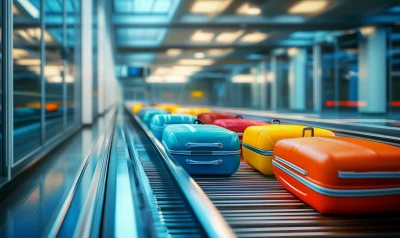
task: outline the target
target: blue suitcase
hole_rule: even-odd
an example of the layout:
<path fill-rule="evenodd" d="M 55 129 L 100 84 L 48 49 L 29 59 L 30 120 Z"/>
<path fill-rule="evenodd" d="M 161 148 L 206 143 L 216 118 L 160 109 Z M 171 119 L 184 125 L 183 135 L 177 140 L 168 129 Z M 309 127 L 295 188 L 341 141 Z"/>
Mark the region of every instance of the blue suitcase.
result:
<path fill-rule="evenodd" d="M 161 141 L 162 139 L 163 132 L 166 127 L 167 126 L 173 124 L 193 124 L 194 122 L 197 118 L 193 116 L 184 114 L 158 114 L 153 117 L 150 124 L 150 127 L 153 134 L 157 139 Z"/>
<path fill-rule="evenodd" d="M 142 118 L 141 116 L 142 121 L 145 125 L 149 127 L 150 125 L 151 120 L 155 115 L 162 114 L 169 114 L 169 112 L 165 110 L 161 109 L 146 109 L 142 114 Z M 140 113 L 142 111 L 141 109 Z"/>
<path fill-rule="evenodd" d="M 229 176 L 233 174 L 238 170 L 240 163 L 240 143 L 237 134 L 224 128 L 213 125 L 180 124 L 182 125 L 168 125 L 163 132 L 162 142 L 168 155 L 175 158 L 190 175 L 218 175 Z"/>
<path fill-rule="evenodd" d="M 140 109 L 138 113 L 139 118 L 142 118 L 144 114 L 148 111 L 156 110 L 160 110 L 159 108 L 153 107 L 145 107 L 141 109 Z"/>

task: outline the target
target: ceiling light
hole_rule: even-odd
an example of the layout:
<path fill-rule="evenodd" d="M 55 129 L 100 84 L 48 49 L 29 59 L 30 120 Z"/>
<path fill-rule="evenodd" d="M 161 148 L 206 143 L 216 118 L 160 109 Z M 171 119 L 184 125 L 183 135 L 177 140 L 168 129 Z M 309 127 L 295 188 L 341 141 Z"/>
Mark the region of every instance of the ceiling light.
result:
<path fill-rule="evenodd" d="M 167 83 L 187 83 L 188 81 L 187 77 L 178 75 L 169 75 L 165 77 L 164 80 Z"/>
<path fill-rule="evenodd" d="M 232 32 L 223 32 L 218 35 L 215 40 L 216 42 L 223 43 L 231 43 L 237 40 L 239 37 L 243 35 L 244 31 L 242 30 L 238 30 L 240 31 Z"/>
<path fill-rule="evenodd" d="M 177 71 L 185 71 L 196 72 L 201 71 L 202 67 L 196 66 L 174 66 L 173 65 L 172 70 Z"/>
<path fill-rule="evenodd" d="M 48 83 L 62 83 L 63 79 L 62 76 L 50 76 L 52 77 L 47 77 L 46 79 Z"/>
<path fill-rule="evenodd" d="M 40 14 L 39 15 L 39 11 L 30 1 L 26 0 L 18 0 L 18 1 L 23 8 L 33 17 L 36 19 L 38 19 Z"/>
<path fill-rule="evenodd" d="M 318 13 L 324 10 L 328 5 L 328 0 L 304 0 L 302 1 L 297 3 L 290 8 L 288 12 L 292 14 L 309 14 Z"/>
<path fill-rule="evenodd" d="M 30 55 L 28 51 L 23 49 L 15 48 L 13 50 L 13 58 L 18 59 L 29 56 Z"/>
<path fill-rule="evenodd" d="M 241 5 L 242 6 L 238 8 L 237 13 L 241 15 L 259 15 L 261 13 L 261 9 L 255 6 L 251 6 L 249 3 L 245 3 Z"/>
<path fill-rule="evenodd" d="M 177 56 L 181 54 L 182 52 L 182 50 L 180 49 L 168 49 L 166 52 L 167 55 L 170 56 Z"/>
<path fill-rule="evenodd" d="M 233 76 L 231 81 L 234 83 L 252 83 L 256 80 L 255 79 L 254 75 L 246 74 L 241 74 Z"/>
<path fill-rule="evenodd" d="M 275 79 L 275 74 L 273 72 L 270 72 L 266 73 L 266 80 L 269 82 L 273 82 Z"/>
<path fill-rule="evenodd" d="M 47 65 L 49 66 L 45 66 L 44 71 L 44 73 L 46 77 L 51 76 L 60 76 L 62 74 L 63 68 L 62 66 L 55 66 Z"/>
<path fill-rule="evenodd" d="M 147 77 L 146 82 L 149 83 L 186 83 L 188 82 L 188 78 L 184 76 L 173 75 L 169 75 L 164 77 L 160 76 L 153 76 Z"/>
<path fill-rule="evenodd" d="M 163 77 L 159 76 L 150 76 L 146 78 L 146 82 L 149 83 L 162 83 L 163 81 Z"/>
<path fill-rule="evenodd" d="M 13 5 L 13 9 L 12 10 L 14 15 L 20 15 L 20 11 L 18 9 L 15 5 Z"/>
<path fill-rule="evenodd" d="M 253 32 L 255 33 L 251 33 L 247 34 L 241 38 L 240 42 L 251 43 L 258 43 L 265 40 L 268 36 L 267 34 L 260 32 Z"/>
<path fill-rule="evenodd" d="M 30 65 L 34 66 L 35 65 L 39 65 L 41 64 L 41 60 L 39 59 L 20 59 L 16 61 L 16 64 L 19 65 Z"/>
<path fill-rule="evenodd" d="M 191 8 L 191 12 L 197 14 L 218 14 L 222 12 L 231 4 L 232 0 L 198 0 L 193 3 L 193 4 Z"/>
<path fill-rule="evenodd" d="M 372 34 L 376 31 L 376 28 L 372 26 L 365 26 L 367 27 L 362 27 L 359 29 L 362 35 L 364 36 L 368 36 Z"/>
<path fill-rule="evenodd" d="M 197 42 L 211 42 L 214 37 L 215 34 L 212 32 L 206 32 L 204 31 L 198 30 L 192 35 L 191 40 Z"/>
<path fill-rule="evenodd" d="M 202 67 L 196 66 L 173 66 L 171 70 L 170 71 L 171 74 L 176 75 L 190 76 L 199 71 L 203 68 Z"/>
<path fill-rule="evenodd" d="M 185 65 L 204 66 L 208 66 L 213 64 L 214 62 L 214 60 L 210 59 L 182 59 L 178 61 L 178 64 Z"/>
<path fill-rule="evenodd" d="M 202 52 L 198 52 L 194 54 L 194 57 L 200 59 L 204 58 L 205 56 L 206 55 Z"/>
<path fill-rule="evenodd" d="M 298 48 L 289 48 L 287 51 L 288 55 L 290 56 L 294 56 L 298 54 L 299 50 Z"/>
<path fill-rule="evenodd" d="M 234 50 L 231 48 L 227 48 L 229 49 L 211 49 L 207 51 L 207 53 L 209 56 L 216 57 L 221 57 L 229 54 L 233 52 Z"/>
<path fill-rule="evenodd" d="M 159 67 L 155 69 L 152 73 L 152 75 L 163 75 L 169 72 L 170 69 L 165 67 Z"/>

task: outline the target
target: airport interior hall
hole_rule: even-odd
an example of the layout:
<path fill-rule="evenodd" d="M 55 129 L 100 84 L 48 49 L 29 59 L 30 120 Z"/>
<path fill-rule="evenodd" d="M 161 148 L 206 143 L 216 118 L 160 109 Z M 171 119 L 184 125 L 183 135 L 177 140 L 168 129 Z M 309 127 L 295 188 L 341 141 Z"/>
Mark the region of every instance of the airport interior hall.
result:
<path fill-rule="evenodd" d="M 400 237 L 400 0 L 0 0 L 0 238 L 61 237 L 215 238 L 302 237 Z"/>

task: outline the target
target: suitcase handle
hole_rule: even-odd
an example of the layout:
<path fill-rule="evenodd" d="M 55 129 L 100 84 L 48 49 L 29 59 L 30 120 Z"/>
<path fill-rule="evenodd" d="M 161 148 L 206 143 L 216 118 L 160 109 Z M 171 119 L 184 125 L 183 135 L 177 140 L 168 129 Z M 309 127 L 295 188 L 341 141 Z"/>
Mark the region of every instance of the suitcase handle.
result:
<path fill-rule="evenodd" d="M 195 119 L 194 122 L 194 124 L 204 124 L 204 122 L 203 121 L 199 119 Z"/>
<path fill-rule="evenodd" d="M 236 119 L 242 119 L 244 118 L 240 115 L 236 115 L 235 118 Z"/>
<path fill-rule="evenodd" d="M 218 165 L 222 163 L 224 161 L 221 159 L 209 161 L 197 161 L 190 159 L 186 159 L 186 163 L 192 165 Z"/>
<path fill-rule="evenodd" d="M 312 127 L 305 127 L 304 129 L 303 127 L 302 136 L 303 137 L 305 137 L 305 132 L 308 130 L 312 131 L 311 132 L 311 137 L 314 137 L 314 128 Z"/>
<path fill-rule="evenodd" d="M 281 123 L 279 119 L 273 119 L 271 122 L 271 124 L 279 124 L 280 126 Z"/>
<path fill-rule="evenodd" d="M 186 148 L 203 148 L 205 147 L 210 148 L 208 147 L 215 148 L 223 148 L 223 144 L 221 143 L 197 143 L 189 142 L 185 144 Z"/>

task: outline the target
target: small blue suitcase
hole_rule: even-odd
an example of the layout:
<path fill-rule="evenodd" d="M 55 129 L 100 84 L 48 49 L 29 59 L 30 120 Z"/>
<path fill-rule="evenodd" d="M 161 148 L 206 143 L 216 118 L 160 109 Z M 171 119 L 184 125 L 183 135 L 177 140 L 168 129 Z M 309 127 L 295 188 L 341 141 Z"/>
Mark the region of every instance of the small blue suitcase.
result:
<path fill-rule="evenodd" d="M 162 114 L 169 114 L 169 112 L 165 110 L 161 109 L 146 109 L 143 113 L 141 118 L 143 123 L 147 126 L 149 127 L 150 125 L 151 120 L 155 115 Z"/>
<path fill-rule="evenodd" d="M 184 114 L 158 114 L 153 117 L 150 124 L 150 127 L 153 134 L 157 139 L 161 141 L 162 139 L 163 132 L 166 127 L 167 126 L 173 124 L 193 124 L 194 122 L 197 118 L 193 116 Z"/>
<path fill-rule="evenodd" d="M 213 125 L 180 124 L 182 125 L 168 125 L 163 132 L 162 142 L 168 154 L 176 159 L 190 175 L 216 175 L 229 176 L 233 174 L 238 170 L 240 163 L 240 143 L 237 134 L 224 128 Z"/>
<path fill-rule="evenodd" d="M 140 109 L 138 113 L 139 118 L 143 118 L 144 114 L 149 111 L 158 110 L 162 110 L 162 109 L 155 107 L 144 107 Z"/>

